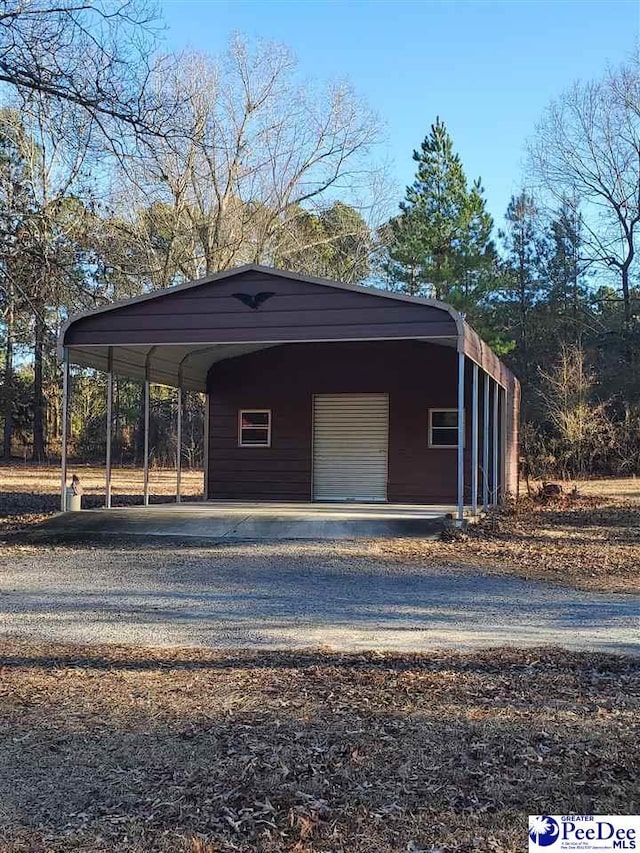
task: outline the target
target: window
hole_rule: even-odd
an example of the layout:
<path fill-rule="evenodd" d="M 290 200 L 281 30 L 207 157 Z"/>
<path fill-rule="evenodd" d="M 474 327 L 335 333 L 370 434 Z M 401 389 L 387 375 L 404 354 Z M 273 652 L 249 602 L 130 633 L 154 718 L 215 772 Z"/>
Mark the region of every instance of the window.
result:
<path fill-rule="evenodd" d="M 242 447 L 270 447 L 271 439 L 271 410 L 240 410 L 238 422 L 238 444 Z"/>
<path fill-rule="evenodd" d="M 428 446 L 434 448 L 446 448 L 450 447 L 454 448 L 458 446 L 458 409 L 429 409 L 428 437 Z"/>

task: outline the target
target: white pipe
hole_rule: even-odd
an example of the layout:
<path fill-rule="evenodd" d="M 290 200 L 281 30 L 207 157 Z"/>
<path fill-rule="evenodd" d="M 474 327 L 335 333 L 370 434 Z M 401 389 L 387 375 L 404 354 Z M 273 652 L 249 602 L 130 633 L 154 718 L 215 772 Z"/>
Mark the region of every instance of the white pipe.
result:
<path fill-rule="evenodd" d="M 493 470 L 492 475 L 492 504 L 497 506 L 499 498 L 498 480 L 499 462 L 499 386 L 496 381 L 494 384 L 493 407 L 493 451 L 492 466 Z"/>
<path fill-rule="evenodd" d="M 149 506 L 149 408 L 150 384 L 148 379 L 145 379 L 144 388 L 144 472 L 143 501 L 145 506 Z"/>
<path fill-rule="evenodd" d="M 64 346 L 63 353 L 63 374 L 62 397 L 62 425 L 61 448 L 61 511 L 66 511 L 67 461 L 67 448 L 68 432 L 69 410 L 69 363 L 68 348 Z"/>
<path fill-rule="evenodd" d="M 210 401 L 209 394 L 206 392 L 204 402 L 204 414 L 203 459 L 203 488 L 204 490 L 203 499 L 208 501 L 209 483 L 209 405 Z"/>
<path fill-rule="evenodd" d="M 179 384 L 177 391 L 177 418 L 176 441 L 177 445 L 176 452 L 176 503 L 180 503 L 181 499 L 181 460 L 182 438 L 182 388 Z"/>
<path fill-rule="evenodd" d="M 478 509 L 478 434 L 479 430 L 478 417 L 478 406 L 479 402 L 478 397 L 479 369 L 478 365 L 473 363 L 472 386 L 472 457 L 471 480 L 472 502 L 472 513 L 474 517 L 477 515 Z"/>
<path fill-rule="evenodd" d="M 490 378 L 488 374 L 484 372 L 483 391 L 483 452 L 482 457 L 483 479 L 483 504 L 485 511 L 488 507 L 490 497 L 489 492 L 489 435 L 490 401 Z"/>
<path fill-rule="evenodd" d="M 458 522 L 462 523 L 464 519 L 464 412 L 465 390 L 465 357 L 463 352 L 459 352 L 458 357 L 458 426 L 457 467 L 457 490 Z"/>
<path fill-rule="evenodd" d="M 111 458 L 113 402 L 113 348 L 109 346 L 108 353 L 107 394 L 106 429 L 106 479 L 105 502 L 106 508 L 111 508 L 112 463 Z"/>

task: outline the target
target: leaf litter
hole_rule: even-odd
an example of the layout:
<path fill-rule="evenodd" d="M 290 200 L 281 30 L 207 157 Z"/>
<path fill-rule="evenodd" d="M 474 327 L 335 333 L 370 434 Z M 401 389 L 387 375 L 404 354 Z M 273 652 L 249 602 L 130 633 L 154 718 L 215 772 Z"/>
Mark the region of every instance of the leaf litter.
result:
<path fill-rule="evenodd" d="M 523 849 L 528 813 L 637 813 L 640 806 L 638 743 L 640 699 L 640 660 L 631 657 L 567 652 L 556 649 L 497 649 L 475 653 L 434 652 L 423 654 L 296 652 L 214 652 L 206 650 L 46 644 L 6 639 L 0 645 L 0 849 L 7 853 L 57 851 L 179 851 L 183 853 L 276 853 L 436 853 L 514 853 Z"/>
<path fill-rule="evenodd" d="M 465 535 L 458 537 L 445 537 L 444 541 L 409 539 L 380 540 L 368 543 L 367 556 L 389 559 L 400 559 L 410 562 L 430 561 L 446 567 L 480 569 L 488 574 L 517 576 L 527 580 L 541 581 L 593 592 L 640 594 L 640 501 L 602 495 L 586 495 L 570 492 L 542 502 L 527 498 L 491 510 L 475 525 L 470 525 Z"/>

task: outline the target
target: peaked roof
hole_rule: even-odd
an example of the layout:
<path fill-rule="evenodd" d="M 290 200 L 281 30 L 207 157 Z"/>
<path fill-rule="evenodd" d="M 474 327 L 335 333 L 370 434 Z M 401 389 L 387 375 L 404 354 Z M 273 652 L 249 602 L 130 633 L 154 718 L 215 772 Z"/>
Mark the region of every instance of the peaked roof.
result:
<path fill-rule="evenodd" d="M 148 376 L 152 381 L 204 391 L 208 369 L 215 361 L 283 343 L 317 340 L 363 340 L 410 337 L 457 347 L 506 388 L 517 380 L 453 307 L 441 301 L 308 276 L 253 264 L 249 264 L 70 316 L 60 333 L 60 352 L 66 349 L 71 362 L 104 370 L 111 366 L 115 372 L 138 377 Z M 264 310 L 253 312 L 237 300 L 245 294 L 232 293 L 230 287 L 245 281 L 252 289 L 273 284 L 277 292 L 267 292 L 267 297 L 278 295 L 280 300 L 265 302 Z M 327 288 L 337 295 L 328 309 L 322 297 Z M 286 313 L 291 316 L 292 328 L 284 327 Z M 310 286 L 301 291 L 294 286 L 300 283 Z M 360 294 L 361 300 L 354 300 L 352 294 Z M 286 301 L 287 312 L 280 308 Z"/>
<path fill-rule="evenodd" d="M 116 310 L 120 308 L 153 300 L 173 294 L 191 290 L 214 282 L 236 277 L 251 272 L 348 291 L 372 295 L 392 300 L 412 303 L 435 308 L 445 311 L 453 318 L 456 324 L 464 322 L 463 315 L 450 305 L 441 301 L 363 285 L 349 284 L 330 279 L 310 276 L 255 264 L 247 264 L 201 277 L 195 280 L 171 286 L 167 288 L 148 292 L 138 296 L 116 301 L 99 307 L 78 312 L 70 316 L 62 327 L 61 336 L 74 323 L 82 318 Z"/>

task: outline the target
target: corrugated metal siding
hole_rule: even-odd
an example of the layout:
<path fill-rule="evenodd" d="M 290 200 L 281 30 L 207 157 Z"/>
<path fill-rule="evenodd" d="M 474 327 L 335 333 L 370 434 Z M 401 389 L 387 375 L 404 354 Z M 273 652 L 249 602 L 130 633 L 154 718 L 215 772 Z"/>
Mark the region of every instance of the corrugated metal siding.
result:
<path fill-rule="evenodd" d="M 333 395 L 315 395 L 314 400 L 313 476 L 314 483 L 313 494 L 315 500 L 344 500 L 385 501 L 387 494 L 388 442 L 389 426 L 389 405 L 388 396 L 384 394 L 337 394 Z"/>
<path fill-rule="evenodd" d="M 429 448 L 427 440 L 428 408 L 454 408 L 457 402 L 457 352 L 453 349 L 419 341 L 388 341 L 294 344 L 274 347 L 215 364 L 208 378 L 211 397 L 210 468 L 209 498 L 215 499 L 308 501 L 312 495 L 312 434 L 313 394 L 389 394 L 389 446 L 387 500 L 391 502 L 427 504 L 455 503 L 456 497 L 456 450 Z M 237 411 L 242 408 L 272 408 L 272 448 L 241 448 L 237 446 Z M 471 467 L 471 417 L 466 417 L 465 480 L 466 500 L 470 499 Z M 471 412 L 471 390 L 472 364 L 467 364 L 466 409 Z"/>
<path fill-rule="evenodd" d="M 149 364 L 153 381 L 178 383 L 178 366 L 182 357 L 175 348 L 193 350 L 195 359 L 183 365 L 184 380 L 195 390 L 202 390 L 207 369 L 217 358 L 199 354 L 201 347 L 244 344 L 379 339 L 437 339 L 440 343 L 455 346 L 461 332 L 464 352 L 505 387 L 514 377 L 490 349 L 466 323 L 461 329 L 446 305 L 407 301 L 408 297 L 393 296 L 374 290 L 351 289 L 346 285 L 250 266 L 154 294 L 84 316 L 77 316 L 64 332 L 60 344 L 69 348 L 72 362 L 105 369 L 109 346 L 115 346 L 118 369 L 123 375 L 144 376 L 146 352 L 134 353 L 135 348 L 155 349 Z M 247 297 L 266 296 L 258 306 L 247 305 Z"/>
<path fill-rule="evenodd" d="M 519 490 L 519 431 L 520 409 L 520 385 L 512 376 L 507 396 L 506 428 L 505 477 L 505 490 L 507 494 L 517 495 Z"/>
<path fill-rule="evenodd" d="M 223 280 L 208 282 L 186 290 L 176 289 L 159 292 L 156 298 L 114 308 L 110 311 L 79 318 L 65 331 L 64 342 L 65 346 L 106 345 L 197 345 L 229 343 L 243 343 L 382 338 L 443 337 L 455 340 L 457 333 L 455 322 L 447 311 L 433 306 L 390 300 L 374 293 L 355 292 L 257 272 L 246 272 Z M 258 309 L 249 308 L 238 296 L 254 296 L 259 293 L 272 294 Z"/>

